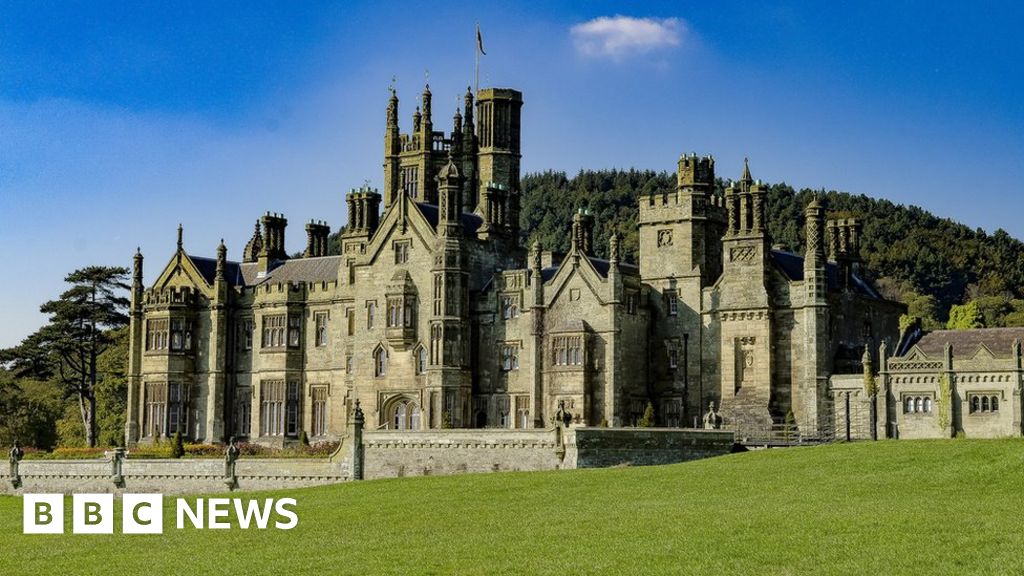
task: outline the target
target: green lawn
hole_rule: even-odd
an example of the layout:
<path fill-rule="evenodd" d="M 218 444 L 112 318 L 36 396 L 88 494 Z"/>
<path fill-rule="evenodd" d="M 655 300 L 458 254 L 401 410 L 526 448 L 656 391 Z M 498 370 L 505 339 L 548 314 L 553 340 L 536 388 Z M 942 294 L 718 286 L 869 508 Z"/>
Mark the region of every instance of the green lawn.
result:
<path fill-rule="evenodd" d="M 174 530 L 173 498 L 167 498 L 164 536 L 21 535 L 21 499 L 0 496 L 0 574 L 97 574 L 114 575 L 213 574 L 597 574 L 925 574 L 1024 574 L 1024 440 L 960 441 L 889 441 L 754 452 L 671 466 L 534 473 L 507 473 L 384 480 L 259 495 L 287 495 L 298 499 L 299 526 L 293 530 Z"/>

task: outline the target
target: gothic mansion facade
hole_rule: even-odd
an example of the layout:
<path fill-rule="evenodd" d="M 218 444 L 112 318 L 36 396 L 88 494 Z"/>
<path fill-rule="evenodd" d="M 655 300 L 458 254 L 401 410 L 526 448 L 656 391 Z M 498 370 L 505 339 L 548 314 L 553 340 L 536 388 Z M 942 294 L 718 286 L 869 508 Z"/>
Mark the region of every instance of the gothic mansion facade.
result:
<path fill-rule="evenodd" d="M 639 198 L 639 262 L 621 261 L 616 238 L 593 239 L 593 217 L 582 211 L 575 216 L 567 255 L 519 243 L 521 92 L 509 89 L 485 89 L 465 95 L 464 116 L 456 112 L 450 134 L 433 128 L 429 86 L 406 134 L 399 132 L 398 99 L 393 92 L 386 110 L 383 195 L 366 187 L 349 192 L 340 255 L 328 255 L 329 226 L 316 220 L 306 225 L 307 243 L 301 258 L 285 253 L 286 218 L 269 212 L 261 218 L 239 261 L 229 260 L 223 242 L 212 259 L 185 252 L 180 228 L 176 252 L 148 288 L 143 285 L 141 254 L 136 253 L 133 270 L 127 443 L 147 442 L 179 432 L 195 441 L 224 442 L 229 436 L 280 444 L 306 433 L 313 441 L 343 436 L 356 400 L 371 428 L 423 429 L 479 427 L 530 428 L 548 426 L 561 404 L 579 426 L 631 425 L 652 402 L 658 426 L 691 426 L 714 401 L 726 425 L 757 427 L 781 422 L 790 410 L 801 428 L 815 431 L 833 420 L 828 382 L 833 373 L 860 371 L 860 352 L 896 335 L 901 305 L 883 299 L 859 274 L 859 224 L 851 219 L 825 223 L 825 208 L 816 201 L 807 207 L 805 257 L 772 248 L 765 226 L 765 189 L 748 171 L 722 194 L 715 193 L 714 159 L 685 155 L 679 160 L 676 191 Z M 609 260 L 594 257 L 595 242 L 609 242 Z"/>

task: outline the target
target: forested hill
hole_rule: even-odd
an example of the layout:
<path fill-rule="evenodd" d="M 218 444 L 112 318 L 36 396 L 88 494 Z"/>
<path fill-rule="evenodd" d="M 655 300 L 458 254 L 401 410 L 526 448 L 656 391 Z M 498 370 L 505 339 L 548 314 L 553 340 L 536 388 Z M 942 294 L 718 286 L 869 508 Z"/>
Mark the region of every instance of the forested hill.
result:
<path fill-rule="evenodd" d="M 861 253 L 876 284 L 886 296 L 909 303 L 911 314 L 922 318 L 927 328 L 935 328 L 946 323 L 951 305 L 970 304 L 974 325 L 999 326 L 1024 326 L 1024 244 L 1000 229 L 991 235 L 913 206 L 897 205 L 887 200 L 832 191 L 826 193 L 830 218 L 856 216 L 864 222 Z M 523 197 L 521 215 L 522 232 L 529 243 L 538 238 L 546 249 L 564 252 L 568 249 L 572 215 L 579 208 L 588 208 L 596 219 L 594 248 L 599 256 L 607 256 L 607 240 L 613 230 L 621 234 L 624 259 L 634 262 L 637 249 L 637 199 L 640 195 L 675 189 L 675 174 L 647 171 L 602 170 L 582 171 L 572 178 L 561 172 L 528 173 L 522 180 Z M 785 184 L 770 185 L 767 199 L 768 225 L 773 244 L 783 244 L 794 252 L 802 253 L 804 244 L 804 208 L 816 191 L 805 189 L 798 191 Z"/>

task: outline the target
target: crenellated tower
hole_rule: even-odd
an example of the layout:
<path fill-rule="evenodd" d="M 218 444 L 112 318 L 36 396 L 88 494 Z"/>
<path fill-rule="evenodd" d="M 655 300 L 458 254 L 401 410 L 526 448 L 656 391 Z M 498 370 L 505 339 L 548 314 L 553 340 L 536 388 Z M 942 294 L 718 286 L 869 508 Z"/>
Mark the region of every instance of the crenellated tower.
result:
<path fill-rule="evenodd" d="M 656 319 L 651 336 L 648 362 L 654 382 L 654 392 L 664 400 L 658 411 L 681 415 L 681 422 L 692 425 L 693 417 L 699 415 L 711 391 L 702 385 L 700 344 L 702 336 L 701 317 L 702 288 L 712 285 L 722 273 L 721 242 L 726 220 L 722 196 L 715 193 L 715 162 L 712 156 L 699 157 L 695 154 L 683 154 L 678 161 L 676 187 L 670 190 L 656 190 L 639 198 L 639 259 L 641 280 L 649 289 L 648 303 Z"/>

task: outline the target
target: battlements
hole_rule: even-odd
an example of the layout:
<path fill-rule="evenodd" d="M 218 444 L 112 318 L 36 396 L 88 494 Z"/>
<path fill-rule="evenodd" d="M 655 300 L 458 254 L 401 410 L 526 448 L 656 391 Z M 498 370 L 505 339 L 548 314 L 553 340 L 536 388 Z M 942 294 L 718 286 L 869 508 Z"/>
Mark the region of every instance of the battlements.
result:
<path fill-rule="evenodd" d="M 714 190 L 715 183 L 714 158 L 710 155 L 698 158 L 697 154 L 693 151 L 690 155 L 682 154 L 678 162 L 677 181 L 679 189 L 688 188 L 702 192 L 709 193 Z"/>
<path fill-rule="evenodd" d="M 726 205 L 724 196 L 715 193 L 715 159 L 710 155 L 699 157 L 694 153 L 680 155 L 677 172 L 677 186 L 675 190 L 656 192 L 643 196 L 640 200 L 640 223 L 695 218 L 701 218 L 724 223 L 726 219 Z"/>

